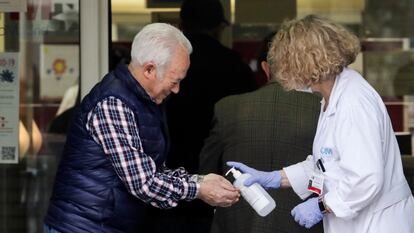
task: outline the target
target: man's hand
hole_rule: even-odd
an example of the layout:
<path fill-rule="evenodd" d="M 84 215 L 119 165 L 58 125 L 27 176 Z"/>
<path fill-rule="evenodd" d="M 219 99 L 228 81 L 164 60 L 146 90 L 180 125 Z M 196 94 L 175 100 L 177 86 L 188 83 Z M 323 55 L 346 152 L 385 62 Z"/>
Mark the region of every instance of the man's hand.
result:
<path fill-rule="evenodd" d="M 232 185 L 228 180 L 223 177 L 219 175 L 213 174 L 212 173 L 205 176 L 203 180 L 200 184 L 200 188 L 197 197 L 212 206 L 228 207 L 232 205 L 238 201 L 240 196 L 239 190 Z"/>

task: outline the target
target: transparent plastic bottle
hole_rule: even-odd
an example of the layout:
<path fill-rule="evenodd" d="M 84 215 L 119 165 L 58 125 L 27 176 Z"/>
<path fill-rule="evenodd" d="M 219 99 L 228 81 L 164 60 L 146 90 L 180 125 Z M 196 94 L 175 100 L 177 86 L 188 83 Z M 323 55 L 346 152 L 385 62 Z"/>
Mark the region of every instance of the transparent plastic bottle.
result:
<path fill-rule="evenodd" d="M 233 183 L 235 187 L 239 188 L 243 197 L 252 207 L 259 215 L 263 217 L 269 214 L 276 206 L 276 204 L 272 197 L 264 190 L 262 186 L 257 183 L 255 183 L 248 187 L 243 184 L 245 180 L 252 176 L 247 173 L 242 174 L 242 173 L 233 167 L 226 173 L 226 176 L 231 172 L 235 180 Z"/>

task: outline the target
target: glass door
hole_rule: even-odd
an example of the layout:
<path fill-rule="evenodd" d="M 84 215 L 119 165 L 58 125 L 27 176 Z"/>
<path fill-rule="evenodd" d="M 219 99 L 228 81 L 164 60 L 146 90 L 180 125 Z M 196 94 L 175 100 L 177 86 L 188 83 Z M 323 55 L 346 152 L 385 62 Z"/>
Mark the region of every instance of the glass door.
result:
<path fill-rule="evenodd" d="M 66 132 L 73 109 L 94 84 L 107 72 L 108 54 L 108 1 L 92 0 L 85 1 L 73 0 L 11 0 L 0 2 L 0 233 L 42 232 L 43 218 L 46 213 L 56 171 L 66 137 Z"/>
<path fill-rule="evenodd" d="M 0 116 L 3 123 L 0 132 L 0 232 L 42 232 L 43 217 L 48 205 L 49 194 L 53 185 L 53 179 L 64 142 L 68 118 L 78 99 L 80 71 L 80 33 L 79 0 L 31 0 L 29 1 L 5 1 L 9 8 L 2 6 L 0 15 L 2 32 L 0 36 L 0 73 L 2 77 L 0 84 Z"/>

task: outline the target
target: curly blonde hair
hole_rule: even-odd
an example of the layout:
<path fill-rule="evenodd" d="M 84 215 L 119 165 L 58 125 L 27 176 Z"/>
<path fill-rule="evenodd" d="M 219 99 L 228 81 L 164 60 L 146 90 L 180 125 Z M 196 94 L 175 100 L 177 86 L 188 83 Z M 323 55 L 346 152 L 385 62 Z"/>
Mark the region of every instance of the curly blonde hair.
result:
<path fill-rule="evenodd" d="M 358 38 L 344 27 L 329 20 L 315 15 L 309 15 L 301 19 L 288 21 L 282 24 L 280 29 L 273 39 L 267 58 L 274 78 L 279 81 L 286 90 L 289 90 L 308 87 L 314 84 L 319 83 L 325 80 L 334 78 L 347 66 L 353 62 L 360 50 L 360 43 Z"/>

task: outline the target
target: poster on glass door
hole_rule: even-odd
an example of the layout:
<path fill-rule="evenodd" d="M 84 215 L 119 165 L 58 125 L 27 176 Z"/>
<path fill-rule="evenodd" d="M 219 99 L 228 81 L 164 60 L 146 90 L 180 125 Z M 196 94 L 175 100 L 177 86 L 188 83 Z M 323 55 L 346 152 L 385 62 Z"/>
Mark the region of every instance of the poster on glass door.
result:
<path fill-rule="evenodd" d="M 18 53 L 0 53 L 0 140 L 0 163 L 18 163 L 19 133 L 19 88 L 18 57 Z"/>
<path fill-rule="evenodd" d="M 79 69 L 79 45 L 59 44 L 42 44 L 40 47 L 40 98 L 43 100 L 61 100 L 64 94 L 69 88 L 78 85 Z"/>

